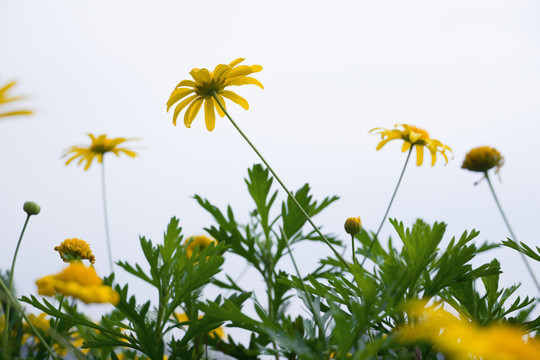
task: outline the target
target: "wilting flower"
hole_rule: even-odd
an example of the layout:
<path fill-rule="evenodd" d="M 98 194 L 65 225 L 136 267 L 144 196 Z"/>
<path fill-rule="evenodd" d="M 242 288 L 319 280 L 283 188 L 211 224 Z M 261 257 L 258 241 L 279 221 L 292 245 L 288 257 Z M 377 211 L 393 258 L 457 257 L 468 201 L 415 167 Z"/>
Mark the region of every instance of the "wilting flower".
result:
<path fill-rule="evenodd" d="M 206 248 L 212 243 L 216 244 L 217 242 L 214 240 L 204 235 L 198 235 L 200 236 L 195 236 L 191 237 L 185 241 L 186 251 L 187 257 L 191 258 L 196 247 L 198 246 L 199 252 L 203 251 Z"/>
<path fill-rule="evenodd" d="M 362 226 L 361 219 L 360 217 L 351 217 L 346 220 L 346 221 L 344 226 L 345 230 L 348 234 L 353 235 L 353 236 L 357 234 L 362 230 Z"/>
<path fill-rule="evenodd" d="M 540 359 L 540 343 L 532 338 L 527 338 L 527 334 L 524 330 L 514 326 L 499 324 L 481 327 L 473 323 L 464 316 L 458 318 L 437 305 L 426 307 L 426 303 L 420 301 L 409 305 L 409 312 L 411 323 L 398 329 L 398 339 L 404 342 L 429 341 L 435 345 L 440 351 L 457 359 L 465 359 L 478 358 L 496 360 Z"/>
<path fill-rule="evenodd" d="M 221 326 L 217 328 L 212 330 L 209 334 L 211 337 L 216 338 L 222 339 L 225 338 L 225 333 L 222 327 Z M 189 317 L 184 313 L 174 313 L 174 315 L 177 321 L 182 322 L 187 322 L 189 321 Z M 202 314 L 200 317 L 199 315 L 199 319 L 203 318 Z"/>
<path fill-rule="evenodd" d="M 16 101 L 20 100 L 24 98 L 24 96 L 20 96 L 10 97 L 8 93 L 11 88 L 16 84 L 16 81 L 11 81 L 13 82 L 8 83 L 0 88 L 0 107 L 7 103 Z M 22 115 L 29 115 L 34 112 L 30 110 L 13 110 L 15 111 L 0 112 L 0 118 L 3 117 Z"/>
<path fill-rule="evenodd" d="M 229 90 L 224 90 L 230 86 L 234 86 L 250 84 L 256 85 L 263 89 L 263 86 L 257 79 L 246 76 L 263 70 L 260 65 L 254 65 L 250 66 L 244 65 L 236 66 L 246 59 L 238 58 L 228 65 L 222 64 L 217 65 L 212 73 L 203 67 L 202 69 L 194 68 L 190 73 L 194 81 L 190 80 L 182 80 L 176 87 L 172 93 L 167 103 L 167 112 L 178 101 L 183 100 L 176 106 L 173 117 L 173 123 L 176 127 L 176 120 L 182 110 L 187 107 L 184 117 L 184 123 L 186 127 L 190 128 L 193 122 L 204 102 L 205 108 L 205 120 L 206 126 L 209 131 L 213 130 L 215 126 L 215 109 L 222 118 L 226 115 L 213 97 L 215 92 L 221 104 L 226 108 L 224 98 L 227 98 L 247 110 L 250 106 L 244 98 Z M 193 94 L 186 98 L 189 94 Z"/>
<path fill-rule="evenodd" d="M 93 266 L 87 267 L 83 264 L 79 262 L 71 262 L 70 265 L 58 274 L 46 276 L 36 281 L 39 295 L 52 296 L 56 293 L 58 293 L 79 299 L 86 303 L 110 303 L 115 305 L 119 302 L 119 297 L 118 293 L 108 286 L 104 285 L 102 279 L 97 275 Z"/>
<path fill-rule="evenodd" d="M 119 157 L 121 152 L 122 153 L 133 158 L 138 155 L 130 149 L 117 147 L 122 143 L 136 139 L 118 138 L 107 138 L 107 136 L 103 134 L 96 137 L 94 134 L 87 134 L 91 138 L 91 142 L 90 146 L 73 146 L 65 152 L 63 156 L 65 157 L 69 155 L 71 156 L 66 162 L 67 165 L 76 158 L 80 158 L 78 163 L 79 165 L 86 161 L 84 170 L 88 170 L 90 167 L 94 159 L 97 158 L 98 163 L 102 163 L 104 154 L 111 152 Z"/>
<path fill-rule="evenodd" d="M 95 263 L 95 257 L 92 252 L 88 243 L 83 240 L 77 238 L 73 238 L 64 240 L 60 245 L 55 247 L 54 250 L 59 252 L 60 256 L 64 262 L 70 262 L 76 260 L 81 260 L 85 259 L 89 260 L 91 264 Z"/>
<path fill-rule="evenodd" d="M 424 130 L 411 125 L 403 124 L 395 125 L 395 127 L 402 126 L 404 130 L 396 129 L 373 128 L 370 132 L 377 131 L 381 136 L 382 140 L 377 146 L 376 150 L 380 150 L 388 141 L 401 139 L 404 140 L 402 151 L 405 152 L 409 150 L 412 146 L 416 146 L 417 160 L 417 165 L 419 166 L 423 164 L 424 146 L 430 151 L 432 160 L 431 165 L 435 165 L 437 152 L 441 153 L 445 159 L 447 164 L 448 160 L 446 153 L 446 150 L 453 152 L 448 146 L 441 143 L 440 141 L 430 138 L 428 132 Z"/>
<path fill-rule="evenodd" d="M 464 161 L 461 168 L 472 171 L 479 172 L 484 172 L 484 173 L 493 168 L 496 167 L 495 171 L 497 174 L 504 163 L 504 159 L 500 152 L 494 148 L 486 146 L 474 148 L 467 153 Z"/>

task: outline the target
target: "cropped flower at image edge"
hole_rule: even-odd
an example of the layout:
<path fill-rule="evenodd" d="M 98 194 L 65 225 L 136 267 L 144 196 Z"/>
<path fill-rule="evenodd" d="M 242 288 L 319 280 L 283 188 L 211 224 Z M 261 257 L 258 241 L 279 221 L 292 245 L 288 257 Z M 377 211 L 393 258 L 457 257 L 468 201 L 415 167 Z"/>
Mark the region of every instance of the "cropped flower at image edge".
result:
<path fill-rule="evenodd" d="M 225 89 L 228 87 L 251 84 L 258 86 L 263 90 L 263 86 L 257 79 L 247 76 L 262 70 L 262 66 L 258 65 L 246 66 L 248 65 L 238 65 L 246 59 L 239 58 L 227 65 L 223 64 L 217 65 L 212 73 L 204 68 L 201 69 L 195 68 L 189 73 L 194 80 L 182 80 L 176 87 L 172 93 L 167 103 L 167 112 L 178 101 L 182 100 L 176 107 L 173 116 L 173 123 L 176 127 L 177 118 L 182 110 L 187 107 L 184 117 L 184 124 L 189 129 L 204 102 L 206 129 L 211 132 L 215 126 L 215 109 L 222 118 L 225 114 L 213 96 L 216 95 L 222 105 L 226 108 L 224 97 L 229 99 L 247 110 L 249 106 L 248 102 L 242 97 L 233 92 Z M 193 94 L 186 98 L 189 94 Z"/>
<path fill-rule="evenodd" d="M 417 166 L 421 166 L 423 162 L 424 152 L 424 145 L 430 151 L 432 160 L 431 165 L 435 165 L 437 152 L 442 154 L 448 164 L 448 158 L 445 152 L 448 151 L 453 152 L 447 145 L 442 144 L 439 140 L 431 139 L 427 131 L 411 125 L 401 124 L 394 127 L 402 126 L 404 130 L 396 129 L 373 128 L 370 132 L 376 131 L 380 134 L 382 139 L 375 150 L 380 150 L 388 142 L 392 140 L 404 140 L 402 148 L 402 152 L 405 152 L 411 149 L 411 147 L 416 147 L 417 159 Z"/>

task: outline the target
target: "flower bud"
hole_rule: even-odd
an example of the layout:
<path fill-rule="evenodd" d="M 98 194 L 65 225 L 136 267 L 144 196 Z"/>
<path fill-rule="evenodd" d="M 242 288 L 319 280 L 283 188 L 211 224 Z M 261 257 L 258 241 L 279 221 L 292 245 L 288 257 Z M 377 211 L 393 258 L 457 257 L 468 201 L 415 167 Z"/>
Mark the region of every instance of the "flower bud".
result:
<path fill-rule="evenodd" d="M 346 221 L 344 226 L 345 230 L 348 234 L 353 235 L 353 236 L 357 234 L 362 230 L 362 226 L 360 217 L 351 217 L 346 220 Z"/>
<path fill-rule="evenodd" d="M 462 165 L 462 168 L 472 171 L 479 172 L 486 172 L 491 169 L 496 167 L 496 173 L 504 163 L 504 159 L 501 155 L 500 152 L 493 148 L 486 146 L 478 147 L 471 150 L 467 153 L 464 161 Z"/>
<path fill-rule="evenodd" d="M 31 201 L 26 201 L 23 206 L 23 210 L 30 216 L 31 215 L 36 215 L 40 213 L 41 209 L 39 205 L 35 202 Z"/>

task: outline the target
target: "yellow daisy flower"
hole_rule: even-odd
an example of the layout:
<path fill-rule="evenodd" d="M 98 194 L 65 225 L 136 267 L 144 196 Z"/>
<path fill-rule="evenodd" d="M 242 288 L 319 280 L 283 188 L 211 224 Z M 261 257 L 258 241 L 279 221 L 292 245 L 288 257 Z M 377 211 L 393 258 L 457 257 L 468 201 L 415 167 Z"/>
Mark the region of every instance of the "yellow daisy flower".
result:
<path fill-rule="evenodd" d="M 186 247 L 186 254 L 190 259 L 193 254 L 193 252 L 198 245 L 199 251 L 199 252 L 202 251 L 212 243 L 216 244 L 218 243 L 214 240 L 204 235 L 198 235 L 200 236 L 195 236 L 191 237 L 184 242 L 184 244 Z"/>
<path fill-rule="evenodd" d="M 424 130 L 411 125 L 403 124 L 399 125 L 395 125 L 395 127 L 402 126 L 404 130 L 396 129 L 373 128 L 370 132 L 377 131 L 377 133 L 381 135 L 382 140 L 377 146 L 376 150 L 380 150 L 386 143 L 392 140 L 400 139 L 404 140 L 402 151 L 405 152 L 409 150 L 412 146 L 416 146 L 417 160 L 417 166 L 423 165 L 424 145 L 430 151 L 432 160 L 431 165 L 435 165 L 437 152 L 441 153 L 445 159 L 447 164 L 448 160 L 446 154 L 446 150 L 452 152 L 451 148 L 434 139 L 431 139 L 428 132 Z"/>
<path fill-rule="evenodd" d="M 75 159 L 80 157 L 79 165 L 86 161 L 84 171 L 88 170 L 90 167 L 94 159 L 97 158 L 98 163 L 102 163 L 104 154 L 111 152 L 119 157 L 121 152 L 122 153 L 133 158 L 137 156 L 135 152 L 126 148 L 119 148 L 118 145 L 131 140 L 135 140 L 137 139 L 117 138 L 107 138 L 107 136 L 103 134 L 96 137 L 94 134 L 87 134 L 91 138 L 91 142 L 90 146 L 73 146 L 64 153 L 63 157 L 70 155 L 72 156 L 66 161 L 66 166 Z"/>
<path fill-rule="evenodd" d="M 85 259 L 89 260 L 91 264 L 95 263 L 95 256 L 93 255 L 88 243 L 83 240 L 77 238 L 73 238 L 64 240 L 60 245 L 55 247 L 54 250 L 59 252 L 61 259 L 65 262 L 70 262 L 76 260 L 81 260 Z"/>
<path fill-rule="evenodd" d="M 46 276 L 36 281 L 38 288 L 38 294 L 48 296 L 52 296 L 56 293 L 58 293 L 79 299 L 86 303 L 110 303 L 115 305 L 119 302 L 119 297 L 118 293 L 108 286 L 103 285 L 102 279 L 97 275 L 93 266 L 87 267 L 83 264 L 79 262 L 71 262 L 70 265 L 58 274 Z"/>
<path fill-rule="evenodd" d="M 238 58 L 228 65 L 222 64 L 217 65 L 212 73 L 203 67 L 202 69 L 194 68 L 190 73 L 194 81 L 190 80 L 184 80 L 180 82 L 172 93 L 167 103 L 167 112 L 178 101 L 183 100 L 176 106 L 173 117 L 173 123 L 176 127 L 176 120 L 182 110 L 189 105 L 184 116 L 184 124 L 189 129 L 204 102 L 205 108 L 205 121 L 208 131 L 212 131 L 215 126 L 215 109 L 222 118 L 225 114 L 213 97 L 214 92 L 225 108 L 225 103 L 224 98 L 231 100 L 247 110 L 249 106 L 248 102 L 242 97 L 231 91 L 225 89 L 230 86 L 234 86 L 250 84 L 256 85 L 263 89 L 263 86 L 257 79 L 246 76 L 262 70 L 262 66 L 258 65 L 247 66 L 247 65 L 236 66 L 246 59 Z M 186 98 L 189 94 L 193 94 Z"/>
<path fill-rule="evenodd" d="M 16 84 L 16 81 L 12 81 L 1 87 L 0 88 L 0 106 L 1 106 L 7 103 L 16 101 L 20 100 L 24 98 L 24 96 L 20 96 L 10 97 L 8 93 L 11 88 Z M 29 115 L 34 112 L 30 110 L 13 110 L 15 111 L 0 112 L 0 118 L 3 117 L 22 115 Z"/>
<path fill-rule="evenodd" d="M 472 171 L 479 172 L 484 172 L 484 173 L 493 168 L 496 167 L 495 171 L 497 174 L 504 163 L 504 159 L 500 152 L 494 148 L 486 146 L 474 148 L 467 153 L 464 161 L 461 168 Z"/>

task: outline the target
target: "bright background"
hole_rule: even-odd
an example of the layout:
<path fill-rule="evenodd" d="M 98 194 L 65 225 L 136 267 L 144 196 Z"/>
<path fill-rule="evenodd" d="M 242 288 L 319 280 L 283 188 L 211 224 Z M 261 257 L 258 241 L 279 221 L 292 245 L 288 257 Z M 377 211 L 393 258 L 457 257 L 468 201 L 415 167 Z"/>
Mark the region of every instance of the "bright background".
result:
<path fill-rule="evenodd" d="M 365 229 L 377 230 L 406 157 L 397 140 L 376 153 L 377 136 L 367 134 L 370 129 L 408 123 L 427 129 L 433 137 L 452 147 L 456 157 L 445 166 L 441 156 L 434 167 L 410 165 L 390 214 L 410 225 L 417 218 L 448 223 L 447 239 L 473 228 L 482 231 L 477 241 L 497 242 L 509 236 L 485 182 L 473 185 L 481 176 L 460 169 L 465 153 L 475 146 L 492 145 L 502 152 L 506 162 L 495 186 L 519 240 L 537 246 L 540 202 L 537 138 L 540 131 L 540 43 L 539 2 L 535 1 L 337 1 L 90 1 L 1 1 L 0 6 L 0 84 L 19 79 L 13 93 L 30 95 L 22 105 L 35 109 L 35 115 L 0 121 L 0 207 L 1 269 L 8 270 L 24 220 L 23 201 L 34 200 L 42 206 L 42 213 L 31 219 L 18 259 L 15 278 L 19 294 L 36 294 L 35 279 L 61 270 L 64 265 L 52 248 L 68 237 L 79 237 L 90 243 L 97 258 L 96 268 L 100 274 L 108 274 L 101 196 L 100 168 L 95 164 L 87 173 L 75 165 L 66 167 L 60 155 L 71 145 L 89 143 L 86 133 L 142 139 L 131 144 L 141 153 L 138 159 L 106 157 L 107 181 L 114 258 L 143 263 L 138 238 L 142 234 L 159 242 L 170 217 L 179 216 L 185 235 L 200 234 L 214 221 L 191 197 L 197 193 L 223 208 L 230 203 L 241 220 L 253 209 L 243 180 L 250 165 L 260 161 L 226 120 L 218 119 L 215 131 L 207 132 L 201 112 L 191 129 L 172 125 L 172 114 L 166 114 L 165 104 L 175 85 L 195 67 L 210 68 L 245 56 L 247 65 L 260 64 L 265 69 L 256 76 L 266 87 L 243 86 L 236 89 L 252 105 L 248 112 L 231 103 L 229 111 L 291 189 L 309 182 L 317 199 L 336 194 L 342 198 L 314 220 L 326 230 L 347 239 L 342 228 L 346 217 L 361 216 Z M 501 260 L 504 272 L 502 283 L 524 282 L 522 293 L 537 295 L 517 253 L 503 247 L 483 255 L 478 261 Z M 331 253 L 324 245 L 297 247 L 296 256 L 305 274 L 315 266 L 317 259 Z M 121 283 L 128 281 L 141 301 L 150 296 L 142 285 L 121 270 L 117 276 Z M 224 268 L 235 278 L 245 266 L 230 256 Z M 258 277 L 249 273 L 241 280 L 245 287 L 260 290 Z M 382 237 L 396 236 L 388 222 L 383 229 Z"/>

